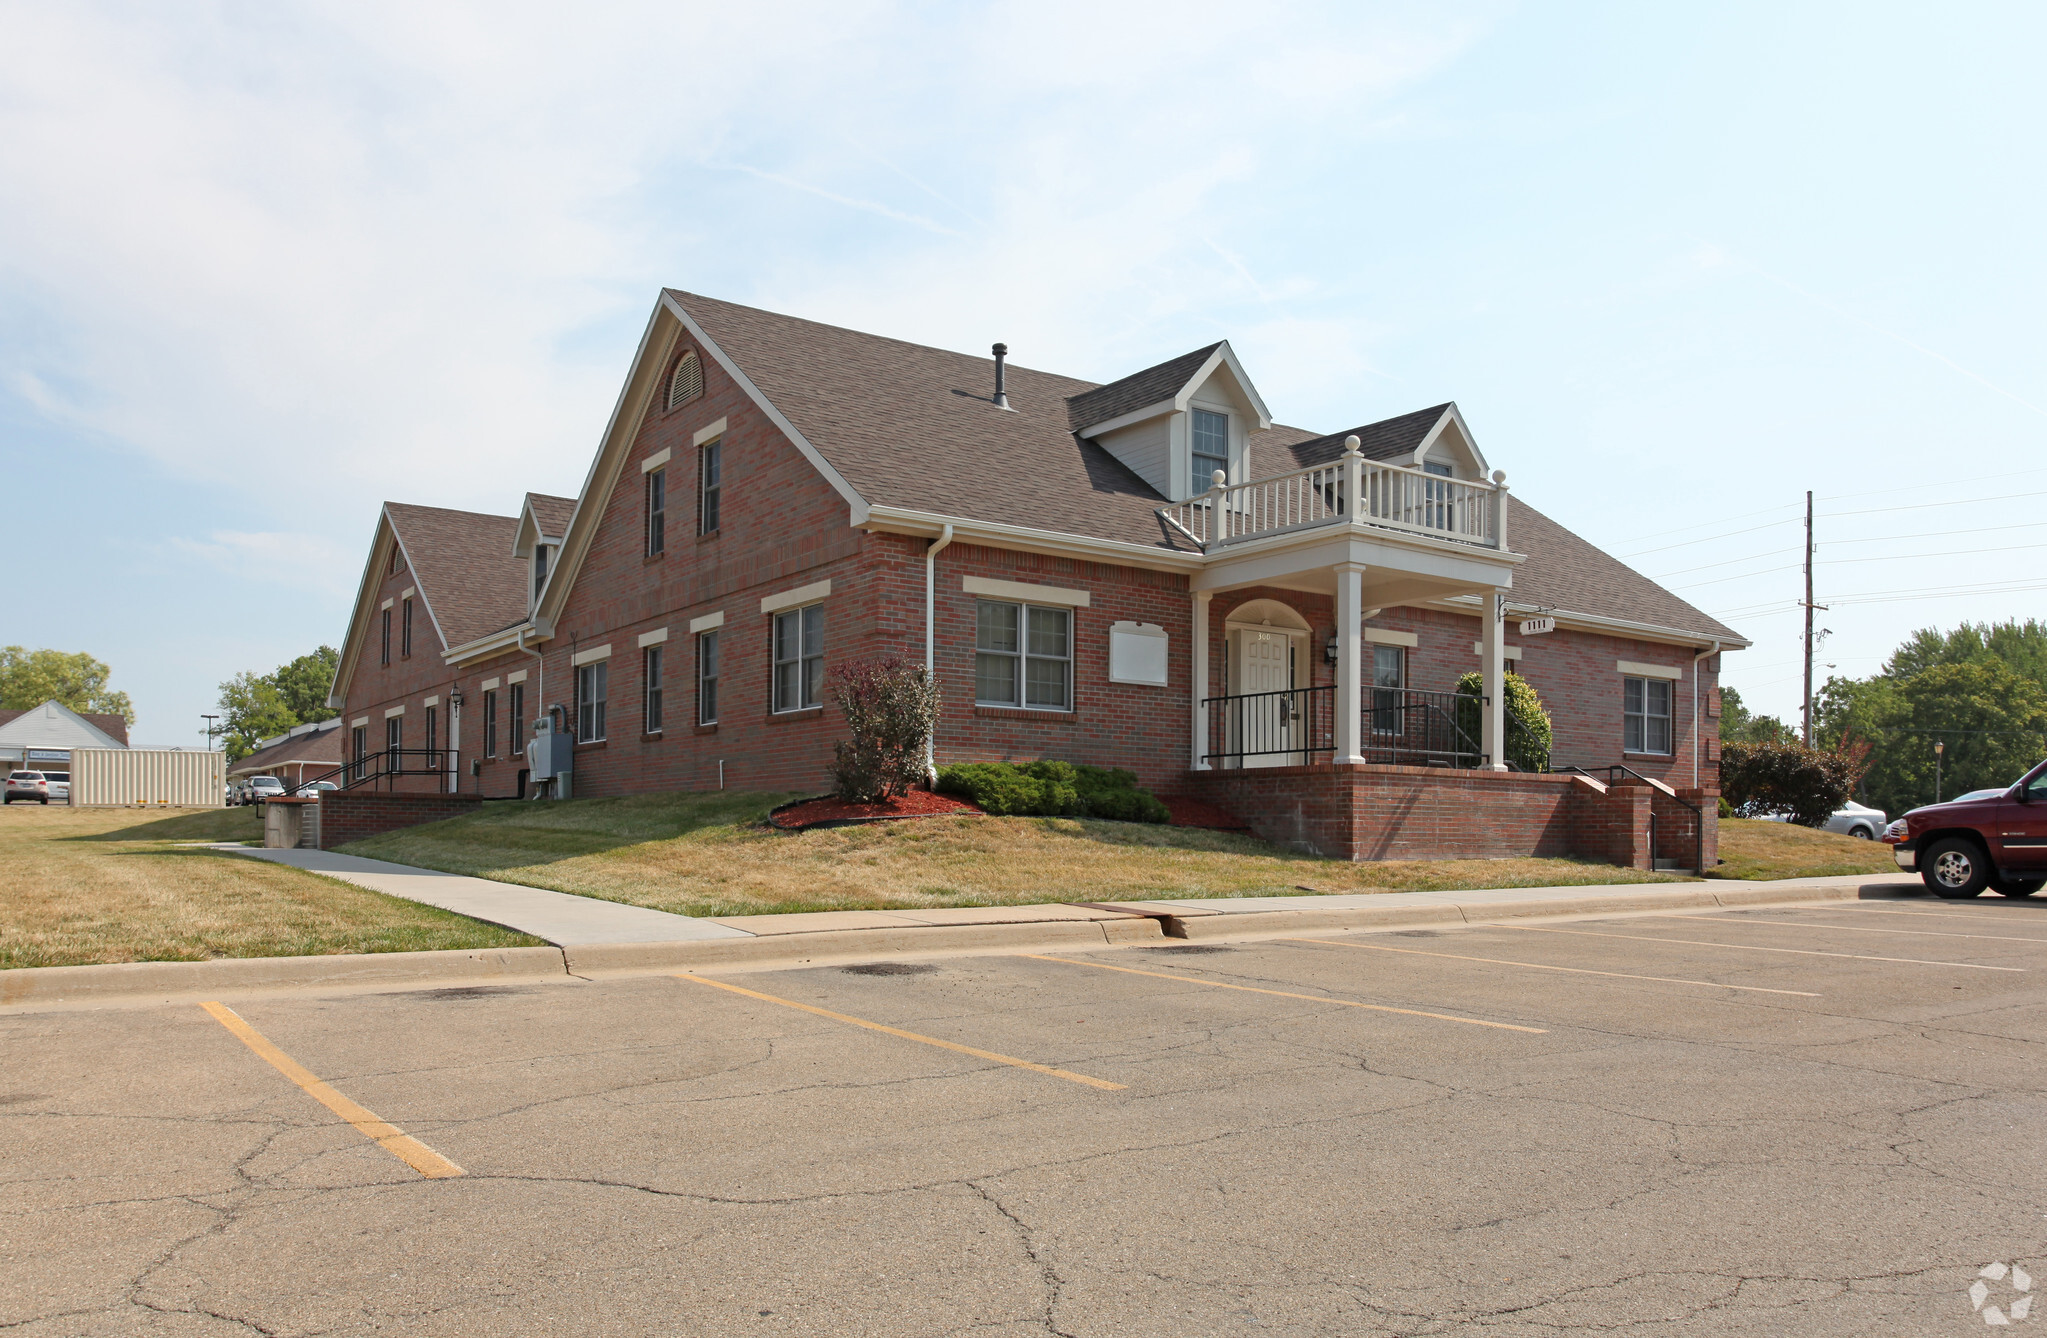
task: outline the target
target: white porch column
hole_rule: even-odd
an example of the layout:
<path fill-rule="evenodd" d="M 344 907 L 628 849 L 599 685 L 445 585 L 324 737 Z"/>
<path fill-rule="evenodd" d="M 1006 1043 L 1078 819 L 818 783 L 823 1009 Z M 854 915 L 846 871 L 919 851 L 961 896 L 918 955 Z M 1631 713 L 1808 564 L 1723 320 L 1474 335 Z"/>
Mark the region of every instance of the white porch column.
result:
<path fill-rule="evenodd" d="M 1482 769 L 1506 771 L 1505 753 L 1504 678 L 1504 620 L 1506 596 L 1504 591 L 1487 590 L 1482 601 L 1481 652 L 1484 701 L 1482 708 Z"/>
<path fill-rule="evenodd" d="M 1196 591 L 1193 596 L 1191 647 L 1191 768 L 1195 770 L 1211 769 L 1206 757 L 1209 750 L 1208 729 L 1208 714 L 1203 702 L 1210 692 L 1209 665 L 1209 613 L 1212 594 L 1207 591 Z"/>
<path fill-rule="evenodd" d="M 1365 568 L 1362 564 L 1346 562 L 1335 564 L 1336 594 L 1336 633 L 1338 649 L 1334 761 L 1338 763 L 1362 763 L 1361 739 L 1362 727 L 1362 579 Z"/>

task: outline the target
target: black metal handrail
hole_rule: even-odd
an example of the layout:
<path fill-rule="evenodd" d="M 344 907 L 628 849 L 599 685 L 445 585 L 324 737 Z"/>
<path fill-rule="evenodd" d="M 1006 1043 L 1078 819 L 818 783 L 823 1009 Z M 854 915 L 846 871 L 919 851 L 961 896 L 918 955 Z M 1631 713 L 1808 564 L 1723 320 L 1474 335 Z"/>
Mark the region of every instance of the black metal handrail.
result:
<path fill-rule="evenodd" d="M 1660 789 L 1693 814 L 1694 850 L 1694 873 L 1704 876 L 1703 807 L 1684 799 L 1668 782 L 1657 781 L 1623 764 L 1611 764 L 1600 767 L 1573 765 L 1552 769 L 1557 774 L 1579 774 L 1597 780 L 1597 773 L 1604 773 L 1606 785 L 1617 784 L 1615 777 L 1620 774 L 1630 777 L 1652 791 Z M 1652 800 L 1650 816 L 1649 845 L 1650 866 L 1654 869 L 1657 857 L 1657 821 Z"/>
<path fill-rule="evenodd" d="M 1206 698 L 1209 750 L 1202 755 L 1205 762 L 1242 766 L 1247 758 L 1282 758 L 1300 766 L 1335 754 L 1336 687 L 1324 686 Z M 1365 688 L 1360 713 L 1360 751 L 1368 763 L 1476 768 L 1483 756 L 1475 730 L 1481 698 L 1468 694 L 1385 688 Z"/>
<path fill-rule="evenodd" d="M 373 788 L 382 780 L 389 789 L 391 781 L 404 776 L 439 776 L 445 778 L 451 775 L 458 751 L 450 748 L 420 749 L 398 748 L 363 755 L 317 776 L 302 780 L 295 789 L 302 789 L 321 781 L 330 781 L 342 789 L 353 789 L 365 786 Z M 426 758 L 426 766 L 407 766 L 407 759 Z"/>

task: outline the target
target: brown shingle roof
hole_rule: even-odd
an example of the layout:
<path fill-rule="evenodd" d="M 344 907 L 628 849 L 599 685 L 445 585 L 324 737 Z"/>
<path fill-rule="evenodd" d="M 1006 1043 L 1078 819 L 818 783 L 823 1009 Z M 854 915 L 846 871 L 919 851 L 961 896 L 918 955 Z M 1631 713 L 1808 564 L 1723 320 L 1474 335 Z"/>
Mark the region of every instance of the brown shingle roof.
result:
<path fill-rule="evenodd" d="M 1745 640 L 1741 635 L 1516 498 L 1510 505 L 1508 531 L 1511 548 L 1528 556 L 1525 564 L 1515 574 L 1513 599 L 1560 610 L 1628 620 L 1733 640 Z"/>
<path fill-rule="evenodd" d="M 286 738 L 267 748 L 260 749 L 233 765 L 229 774 L 253 775 L 265 774 L 272 768 L 293 763 L 340 765 L 342 761 L 341 737 L 343 732 L 338 719 L 328 728 Z"/>
<path fill-rule="evenodd" d="M 528 492 L 526 496 L 526 505 L 531 507 L 542 534 L 550 538 L 560 538 L 565 532 L 577 504 L 577 499 Z"/>
<path fill-rule="evenodd" d="M 1367 459 L 1390 460 L 1412 452 L 1451 406 L 1447 403 L 1336 433 L 1317 437 L 1292 445 L 1291 452 L 1297 469 L 1333 462 L 1343 454 L 1343 442 L 1351 435 L 1360 437 L 1360 453 Z"/>
<path fill-rule="evenodd" d="M 444 637 L 443 649 L 465 643 L 521 621 L 526 615 L 526 564 L 511 553 L 518 518 L 388 502 L 385 509 L 407 553 L 416 582 Z"/>
<path fill-rule="evenodd" d="M 1077 432 L 1173 397 L 1180 391 L 1222 343 L 1218 342 L 1072 397 L 1068 401 L 1070 428 Z"/>
<path fill-rule="evenodd" d="M 1009 364 L 1005 384 L 1013 412 L 992 405 L 993 358 L 974 357 L 821 324 L 672 290 L 671 294 L 868 503 L 1164 547 L 1177 546 L 1154 513 L 1166 500 L 1102 448 L 1076 439 L 1069 427 L 1067 400 L 1097 387 L 1091 383 Z"/>
<path fill-rule="evenodd" d="M 1103 449 L 1075 437 L 1073 430 L 1158 401 L 1184 385 L 1217 346 L 1213 344 L 1103 386 L 1010 364 L 1005 385 L 1016 413 L 992 406 L 993 361 L 668 290 L 868 503 L 1168 548 L 1186 547 L 1155 516 L 1165 499 Z M 1575 612 L 1737 639 L 1738 634 L 1516 499 L 1510 523 L 1512 546 L 1529 557 L 1515 576 L 1516 597 Z M 1389 459 L 1411 452 L 1450 406 L 1447 402 L 1330 435 L 1278 424 L 1249 436 L 1252 476 L 1280 473 L 1337 458 L 1345 436 L 1358 435 L 1367 458 Z"/>

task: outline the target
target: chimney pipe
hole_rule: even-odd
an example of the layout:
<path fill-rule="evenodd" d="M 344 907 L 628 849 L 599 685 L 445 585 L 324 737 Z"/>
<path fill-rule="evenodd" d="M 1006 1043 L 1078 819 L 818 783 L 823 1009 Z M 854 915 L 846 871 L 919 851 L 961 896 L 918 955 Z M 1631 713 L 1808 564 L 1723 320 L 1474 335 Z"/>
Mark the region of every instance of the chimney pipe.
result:
<path fill-rule="evenodd" d="M 993 402 L 996 407 L 1007 410 L 1011 408 L 1005 390 L 1005 365 L 1008 349 L 1005 343 L 997 342 L 992 347 L 995 370 L 995 387 Z"/>

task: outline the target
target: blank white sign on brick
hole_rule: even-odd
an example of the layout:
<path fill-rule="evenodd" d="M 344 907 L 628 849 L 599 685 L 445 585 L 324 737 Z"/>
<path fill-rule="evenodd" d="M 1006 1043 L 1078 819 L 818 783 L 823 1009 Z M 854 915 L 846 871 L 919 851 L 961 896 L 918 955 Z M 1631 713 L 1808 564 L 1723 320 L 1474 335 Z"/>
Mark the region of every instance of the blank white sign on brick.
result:
<path fill-rule="evenodd" d="M 1112 682 L 1159 686 L 1167 685 L 1169 637 L 1160 626 L 1123 621 L 1113 624 L 1110 633 L 1110 656 L 1109 677 Z"/>

